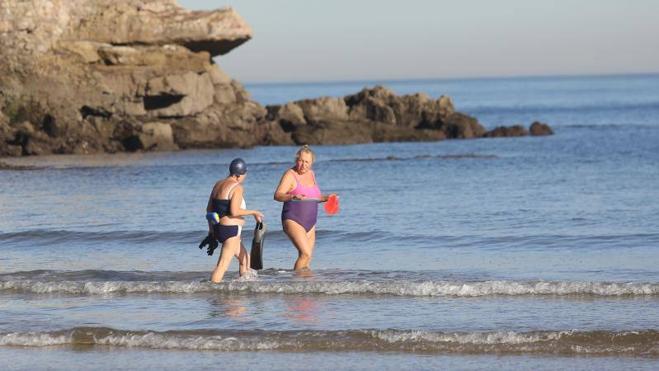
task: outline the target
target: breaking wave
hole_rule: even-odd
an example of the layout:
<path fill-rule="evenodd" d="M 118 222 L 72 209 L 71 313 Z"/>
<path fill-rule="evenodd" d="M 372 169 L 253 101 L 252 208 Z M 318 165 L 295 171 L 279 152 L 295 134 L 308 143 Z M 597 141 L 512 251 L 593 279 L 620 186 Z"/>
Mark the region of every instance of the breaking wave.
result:
<path fill-rule="evenodd" d="M 312 330 L 294 331 L 270 331 L 256 330 L 234 331 L 204 329 L 183 331 L 130 331 L 107 328 L 77 327 L 71 329 L 47 332 L 14 332 L 0 334 L 0 346 L 42 347 L 51 346 L 105 346 L 135 348 L 190 350 L 238 351 L 364 351 L 384 351 L 432 353 L 462 353 L 485 354 L 527 353 L 573 355 L 628 355 L 659 356 L 659 332 L 655 330 L 625 331 L 537 331 L 523 332 L 505 331 L 483 332 L 443 332 L 391 329 L 373 330 L 317 331 Z"/>
<path fill-rule="evenodd" d="M 380 295 L 427 297 L 532 296 L 536 295 L 610 297 L 639 296 L 659 296 L 659 283 L 627 282 L 556 281 L 518 281 L 496 280 L 474 281 L 425 280 L 402 274 L 392 277 L 384 277 L 375 273 L 345 273 L 337 272 L 321 273 L 312 279 L 302 280 L 292 279 L 291 271 L 268 270 L 261 272 L 261 276 L 214 284 L 203 279 L 206 274 L 198 272 L 130 272 L 96 271 L 64 272 L 36 271 L 0 275 L 0 292 L 12 292 L 38 294 L 97 295 L 154 294 L 240 293 L 253 294 Z"/>

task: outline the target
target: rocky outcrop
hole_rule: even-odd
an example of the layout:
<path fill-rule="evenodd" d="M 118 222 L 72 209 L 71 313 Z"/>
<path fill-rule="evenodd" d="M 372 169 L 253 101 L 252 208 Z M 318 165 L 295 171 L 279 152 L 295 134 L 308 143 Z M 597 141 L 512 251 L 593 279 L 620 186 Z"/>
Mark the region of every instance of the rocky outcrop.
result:
<path fill-rule="evenodd" d="M 483 137 L 516 137 L 525 136 L 529 135 L 529 131 L 525 127 L 521 125 L 515 125 L 507 127 L 505 126 L 500 126 L 493 129 L 485 133 Z"/>
<path fill-rule="evenodd" d="M 0 5 L 0 156 L 40 155 L 54 153 L 85 153 L 233 147 L 303 143 L 316 144 L 341 144 L 392 141 L 415 141 L 519 134 L 517 129 L 497 129 L 488 133 L 474 117 L 456 111 L 450 97 L 444 96 L 434 99 L 424 94 L 398 96 L 383 87 L 367 89 L 345 97 L 307 99 L 265 108 L 252 100 L 242 85 L 225 74 L 211 58 L 226 54 L 252 37 L 252 30 L 237 13 L 229 8 L 211 11 L 188 11 L 178 6 L 174 0 L 1 0 Z M 551 133 L 551 129 L 538 123 L 531 131 L 535 135 Z"/>
<path fill-rule="evenodd" d="M 379 86 L 371 89 L 364 89 L 358 93 L 340 98 L 322 98 L 301 100 L 281 105 L 268 106 L 268 120 L 278 124 L 294 143 L 325 144 L 339 144 L 396 141 L 439 140 L 449 138 L 472 138 L 482 136 L 485 130 L 475 118 L 455 111 L 451 98 L 443 96 L 435 100 L 424 94 L 398 96 L 386 88 Z"/>
<path fill-rule="evenodd" d="M 532 123 L 529 130 L 531 135 L 536 136 L 540 136 L 553 135 L 554 133 L 551 127 L 547 124 L 536 121 Z"/>
<path fill-rule="evenodd" d="M 538 136 L 553 135 L 553 131 L 551 127 L 547 124 L 536 121 L 532 123 L 528 129 L 521 125 L 505 126 L 500 126 L 493 129 L 484 133 L 483 137 L 518 137 L 531 135 L 534 136 Z"/>
<path fill-rule="evenodd" d="M 3 0 L 0 4 L 0 112 L 0 155 L 59 153 L 84 153 L 224 146 L 251 146 L 264 141 L 252 133 L 265 131 L 258 127 L 267 110 L 251 100 L 242 86 L 222 72 L 211 58 L 228 52 L 251 38 L 252 30 L 231 8 L 209 11 L 186 11 L 170 0 Z"/>

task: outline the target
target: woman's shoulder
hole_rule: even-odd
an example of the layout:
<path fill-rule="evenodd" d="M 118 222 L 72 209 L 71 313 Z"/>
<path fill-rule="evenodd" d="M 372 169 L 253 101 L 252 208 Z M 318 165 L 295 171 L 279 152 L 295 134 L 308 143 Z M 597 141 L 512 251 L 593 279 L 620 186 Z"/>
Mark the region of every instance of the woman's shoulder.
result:
<path fill-rule="evenodd" d="M 293 178 L 293 179 L 297 178 L 297 174 L 295 170 L 291 168 L 290 168 L 286 170 L 283 175 L 283 178 Z"/>
<path fill-rule="evenodd" d="M 227 184 L 228 186 L 230 182 L 225 178 L 226 179 L 221 179 L 217 181 L 215 186 L 220 189 L 223 189 L 227 187 Z"/>
<path fill-rule="evenodd" d="M 215 185 L 214 190 L 215 190 L 219 193 L 222 193 L 231 192 L 235 189 L 241 187 L 241 183 L 232 182 L 227 179 L 223 179 L 218 181 Z"/>

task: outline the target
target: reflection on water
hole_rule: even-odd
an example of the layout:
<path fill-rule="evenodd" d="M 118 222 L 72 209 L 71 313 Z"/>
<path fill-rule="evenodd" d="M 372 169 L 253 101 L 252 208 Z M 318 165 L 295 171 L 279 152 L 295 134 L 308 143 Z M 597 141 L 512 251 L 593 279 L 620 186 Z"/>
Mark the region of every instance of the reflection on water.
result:
<path fill-rule="evenodd" d="M 263 314 L 267 311 L 265 307 L 252 297 L 239 295 L 230 295 L 228 296 L 214 297 L 208 299 L 208 317 L 214 319 L 226 319 L 242 323 L 246 323 L 257 320 L 261 323 L 271 321 L 279 322 L 276 317 L 286 322 L 291 321 L 305 327 L 311 325 L 316 325 L 322 323 L 321 318 L 322 306 L 317 297 L 296 296 L 286 295 L 279 297 L 281 306 L 277 304 L 278 300 L 275 300 L 270 304 L 278 309 L 276 311 L 270 312 L 273 316 L 268 320 L 263 319 Z"/>
<path fill-rule="evenodd" d="M 309 324 L 314 323 L 318 323 L 319 303 L 315 298 L 294 296 L 285 298 L 286 310 L 287 310 L 284 316 L 295 321 L 296 322 Z M 293 272 L 295 278 L 307 281 L 315 281 L 315 275 L 311 269 L 306 268 L 299 270 Z"/>
<path fill-rule="evenodd" d="M 227 297 L 215 297 L 209 299 L 209 317 L 213 318 L 224 317 L 228 317 L 234 320 L 241 321 L 248 321 L 247 314 L 248 310 L 247 299 L 243 297 L 233 296 Z"/>
<path fill-rule="evenodd" d="M 314 298 L 293 296 L 295 297 L 285 297 L 286 309 L 284 316 L 297 322 L 309 324 L 318 323 L 320 308 L 319 302 Z"/>

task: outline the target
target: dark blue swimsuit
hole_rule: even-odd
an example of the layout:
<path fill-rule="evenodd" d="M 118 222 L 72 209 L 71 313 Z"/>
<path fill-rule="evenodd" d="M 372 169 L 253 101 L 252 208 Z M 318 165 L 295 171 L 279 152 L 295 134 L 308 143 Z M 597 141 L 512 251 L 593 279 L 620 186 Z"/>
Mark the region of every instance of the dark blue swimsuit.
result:
<path fill-rule="evenodd" d="M 228 239 L 240 235 L 241 226 L 235 225 L 222 225 L 218 223 L 213 223 L 213 230 L 215 238 L 221 243 L 223 243 Z M 212 199 L 212 203 L 213 211 L 218 214 L 220 218 L 226 216 L 230 216 L 230 199 Z M 242 202 L 242 208 L 244 208 L 244 199 Z M 229 191 L 228 193 L 230 193 L 235 184 Z"/>

